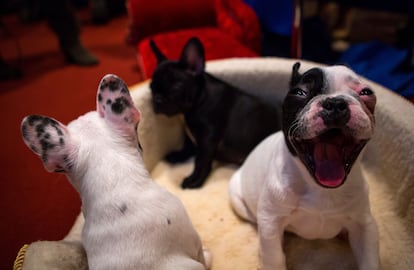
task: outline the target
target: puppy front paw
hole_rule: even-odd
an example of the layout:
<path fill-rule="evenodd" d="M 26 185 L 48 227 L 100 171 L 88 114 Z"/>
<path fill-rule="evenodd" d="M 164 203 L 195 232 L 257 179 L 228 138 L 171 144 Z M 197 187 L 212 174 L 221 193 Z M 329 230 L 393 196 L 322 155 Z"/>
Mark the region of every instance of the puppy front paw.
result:
<path fill-rule="evenodd" d="M 189 189 L 194 189 L 199 188 L 203 185 L 204 181 L 204 179 L 196 178 L 191 175 L 185 178 L 184 179 L 181 185 L 182 188 L 184 189 L 188 188 Z"/>

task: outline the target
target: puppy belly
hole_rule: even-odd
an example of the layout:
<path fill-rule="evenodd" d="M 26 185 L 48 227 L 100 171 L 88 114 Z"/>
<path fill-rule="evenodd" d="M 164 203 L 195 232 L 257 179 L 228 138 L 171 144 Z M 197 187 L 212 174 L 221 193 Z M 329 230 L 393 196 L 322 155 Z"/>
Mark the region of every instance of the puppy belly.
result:
<path fill-rule="evenodd" d="M 311 214 L 303 210 L 297 210 L 292 216 L 289 220 L 289 224 L 285 229 L 294 233 L 303 238 L 312 240 L 313 239 L 330 239 L 336 237 L 343 229 L 343 223 L 340 218 L 327 216 L 322 213 L 317 213 Z"/>

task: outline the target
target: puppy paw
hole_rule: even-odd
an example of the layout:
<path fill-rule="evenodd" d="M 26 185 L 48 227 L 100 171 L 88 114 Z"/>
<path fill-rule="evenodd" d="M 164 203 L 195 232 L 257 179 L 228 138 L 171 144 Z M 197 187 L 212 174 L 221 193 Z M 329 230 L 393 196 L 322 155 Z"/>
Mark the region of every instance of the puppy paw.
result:
<path fill-rule="evenodd" d="M 199 188 L 203 185 L 204 181 L 204 179 L 198 179 L 192 176 L 191 176 L 184 178 L 184 179 L 181 185 L 181 187 L 184 189 L 194 189 Z"/>

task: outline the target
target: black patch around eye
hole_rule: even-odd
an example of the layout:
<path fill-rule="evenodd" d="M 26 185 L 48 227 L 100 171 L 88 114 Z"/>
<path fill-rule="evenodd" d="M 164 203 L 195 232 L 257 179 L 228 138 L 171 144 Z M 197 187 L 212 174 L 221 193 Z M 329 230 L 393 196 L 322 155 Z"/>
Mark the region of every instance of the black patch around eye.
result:
<path fill-rule="evenodd" d="M 301 97 L 305 97 L 307 94 L 308 93 L 304 90 L 300 88 L 296 87 L 294 88 L 293 88 L 289 91 L 289 95 L 292 95 Z"/>
<path fill-rule="evenodd" d="M 305 84 L 307 89 L 311 91 L 315 91 L 315 93 L 320 93 L 322 90 L 324 79 L 324 75 L 323 71 L 319 68 L 312 68 L 303 74 L 301 81 L 301 83 Z"/>
<path fill-rule="evenodd" d="M 98 101 L 101 102 L 102 101 L 102 97 L 101 94 L 98 94 Z"/>

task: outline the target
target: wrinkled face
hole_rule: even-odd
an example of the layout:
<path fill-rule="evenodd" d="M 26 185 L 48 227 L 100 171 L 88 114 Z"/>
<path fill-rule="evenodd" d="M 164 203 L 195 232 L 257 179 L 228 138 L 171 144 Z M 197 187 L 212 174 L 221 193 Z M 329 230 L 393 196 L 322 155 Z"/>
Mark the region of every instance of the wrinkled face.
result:
<path fill-rule="evenodd" d="M 170 116 L 185 112 L 192 108 L 194 101 L 194 99 L 197 95 L 199 87 L 199 82 L 198 77 L 201 76 L 189 71 L 183 63 L 176 61 L 166 61 L 159 64 L 154 72 L 150 85 L 152 96 L 152 100 L 153 108 L 155 113 L 161 113 Z"/>
<path fill-rule="evenodd" d="M 344 66 L 335 66 L 324 68 L 313 68 L 301 75 L 297 71 L 299 65 L 292 76 L 291 88 L 284 101 L 283 110 L 284 117 L 283 128 L 288 146 L 291 152 L 298 157 L 318 184 L 327 188 L 336 188 L 343 184 L 353 164 L 366 143 L 373 135 L 375 121 L 374 116 L 374 110 L 376 102 L 375 94 L 367 85 L 363 83 L 353 71 Z"/>

